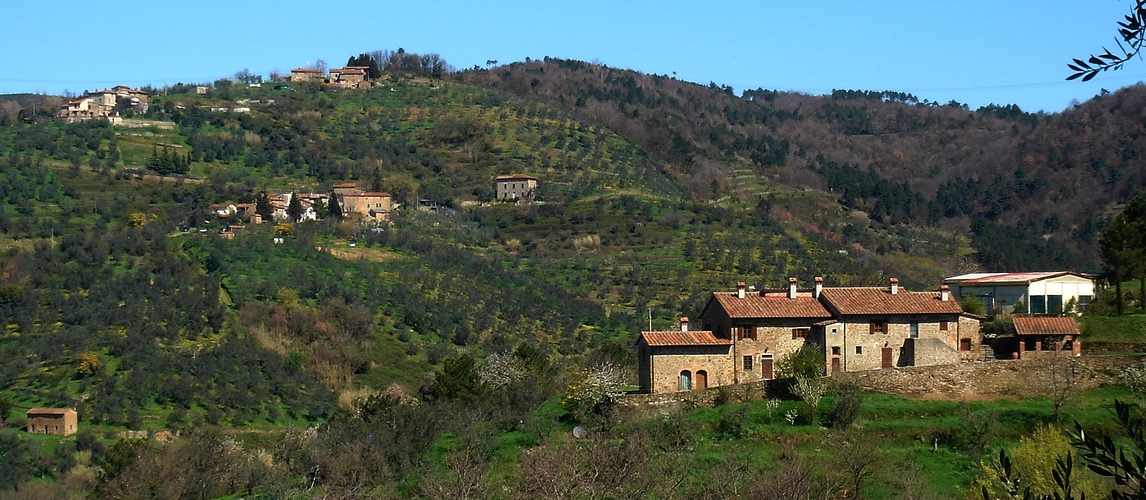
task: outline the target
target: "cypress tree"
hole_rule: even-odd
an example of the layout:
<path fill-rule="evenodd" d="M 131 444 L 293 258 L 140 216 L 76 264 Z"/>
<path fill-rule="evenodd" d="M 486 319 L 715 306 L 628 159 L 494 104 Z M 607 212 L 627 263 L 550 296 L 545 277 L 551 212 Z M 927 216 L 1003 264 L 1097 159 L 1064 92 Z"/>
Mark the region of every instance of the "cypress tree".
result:
<path fill-rule="evenodd" d="M 328 210 L 330 215 L 336 220 L 340 220 L 343 218 L 343 214 L 338 198 L 337 194 L 331 193 L 330 200 Z"/>
<path fill-rule="evenodd" d="M 295 193 L 292 192 L 290 201 L 287 209 L 287 213 L 292 222 L 300 222 L 304 213 L 304 210 L 298 197 Z"/>

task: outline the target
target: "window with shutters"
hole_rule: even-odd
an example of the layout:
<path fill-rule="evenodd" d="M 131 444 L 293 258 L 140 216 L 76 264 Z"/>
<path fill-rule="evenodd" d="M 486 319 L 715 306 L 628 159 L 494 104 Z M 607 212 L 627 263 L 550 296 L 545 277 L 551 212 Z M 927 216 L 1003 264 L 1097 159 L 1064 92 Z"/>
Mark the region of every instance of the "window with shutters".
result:
<path fill-rule="evenodd" d="M 940 321 L 939 324 L 939 329 L 942 331 L 947 331 L 948 329 L 948 321 Z"/>
<path fill-rule="evenodd" d="M 869 324 L 869 334 L 875 334 L 879 333 L 884 334 L 888 333 L 888 320 L 871 320 Z"/>
<path fill-rule="evenodd" d="M 807 339 L 810 333 L 810 328 L 792 328 L 792 339 Z"/>

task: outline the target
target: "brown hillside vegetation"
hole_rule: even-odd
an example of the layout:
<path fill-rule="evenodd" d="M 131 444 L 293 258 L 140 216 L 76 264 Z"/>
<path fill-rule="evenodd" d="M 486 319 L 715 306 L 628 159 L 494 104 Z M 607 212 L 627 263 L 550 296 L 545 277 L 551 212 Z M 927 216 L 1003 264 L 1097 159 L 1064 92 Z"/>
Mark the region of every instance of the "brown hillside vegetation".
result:
<path fill-rule="evenodd" d="M 1025 113 L 1017 107 L 993 105 L 974 110 L 953 101 L 946 104 L 918 101 L 914 96 L 895 92 L 837 91 L 827 97 L 761 90 L 735 95 L 730 86 L 692 84 L 667 77 L 575 61 L 547 58 L 457 74 L 455 78 L 469 84 L 500 89 L 570 111 L 587 120 L 603 123 L 660 160 L 695 200 L 714 200 L 744 189 L 743 172 L 750 171 L 759 183 L 840 190 L 820 173 L 825 164 L 850 165 L 894 183 L 903 183 L 935 208 L 915 208 L 914 222 L 922 223 L 924 210 L 935 212 L 930 222 L 961 233 L 971 229 L 973 220 L 1019 229 L 1019 233 L 1052 238 L 1086 257 L 1062 263 L 1097 263 L 1093 245 L 1108 211 L 1146 186 L 1146 125 L 1141 118 L 1146 104 L 1146 86 L 1138 85 L 1095 98 L 1059 114 Z M 856 199 L 855 206 L 869 212 L 874 202 Z"/>

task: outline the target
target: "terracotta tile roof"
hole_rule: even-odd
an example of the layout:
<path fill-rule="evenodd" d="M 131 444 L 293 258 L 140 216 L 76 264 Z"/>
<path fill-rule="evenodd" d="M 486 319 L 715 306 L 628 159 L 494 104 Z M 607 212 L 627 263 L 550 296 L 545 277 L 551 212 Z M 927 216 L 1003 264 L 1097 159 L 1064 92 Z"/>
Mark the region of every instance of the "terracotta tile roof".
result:
<path fill-rule="evenodd" d="M 291 73 L 322 73 L 322 71 L 317 69 L 311 68 L 296 68 L 291 70 Z"/>
<path fill-rule="evenodd" d="M 1005 273 L 975 273 L 952 277 L 944 280 L 945 283 L 956 283 L 961 285 L 976 284 L 987 284 L 1020 283 L 1024 284 L 1065 275 L 1078 275 L 1078 273 L 1063 271 L 1056 272 L 1027 272 Z"/>
<path fill-rule="evenodd" d="M 344 183 L 335 184 L 334 186 L 336 188 L 354 188 L 357 186 L 355 182 L 346 182 Z"/>
<path fill-rule="evenodd" d="M 893 296 L 888 288 L 865 287 L 837 288 L 823 288 L 822 296 L 830 306 L 843 315 L 921 314 L 960 314 L 964 312 L 955 300 L 942 301 L 939 292 L 911 292 L 901 289 Z"/>
<path fill-rule="evenodd" d="M 794 299 L 790 299 L 785 296 L 763 296 L 758 293 L 748 292 L 742 300 L 736 293 L 722 292 L 715 292 L 713 298 L 728 314 L 732 318 L 807 318 L 824 319 L 831 318 L 832 314 L 817 300 L 811 296 L 798 296 Z"/>
<path fill-rule="evenodd" d="M 1077 323 L 1073 317 L 1014 317 L 1013 321 L 1017 335 L 1080 335 Z"/>
<path fill-rule="evenodd" d="M 510 175 L 506 175 L 498 176 L 497 179 L 498 181 L 513 180 L 538 180 L 535 178 L 527 175 L 521 174 L 514 174 Z"/>
<path fill-rule="evenodd" d="M 380 192 L 359 192 L 357 193 L 346 193 L 342 195 L 345 197 L 390 197 L 390 193 Z"/>
<path fill-rule="evenodd" d="M 61 415 L 66 414 L 70 412 L 74 412 L 75 410 L 68 408 L 32 408 L 25 412 L 29 415 L 38 414 L 46 414 Z"/>
<path fill-rule="evenodd" d="M 731 340 L 716 337 L 711 331 L 691 331 L 687 332 L 675 331 L 652 331 L 650 332 L 642 332 L 641 337 L 650 346 L 685 346 L 708 345 L 731 345 Z"/>

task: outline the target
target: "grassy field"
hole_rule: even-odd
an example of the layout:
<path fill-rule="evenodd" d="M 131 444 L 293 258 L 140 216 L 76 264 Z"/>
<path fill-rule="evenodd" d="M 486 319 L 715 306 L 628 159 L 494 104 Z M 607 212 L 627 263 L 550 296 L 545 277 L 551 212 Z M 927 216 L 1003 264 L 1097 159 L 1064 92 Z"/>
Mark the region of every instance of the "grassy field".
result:
<path fill-rule="evenodd" d="M 1079 321 L 1084 340 L 1095 342 L 1131 343 L 1146 342 L 1146 313 L 1120 316 L 1082 316 Z"/>

